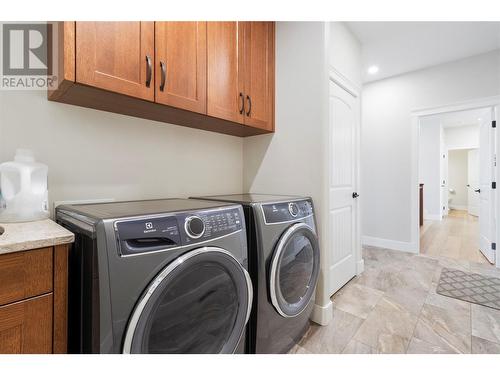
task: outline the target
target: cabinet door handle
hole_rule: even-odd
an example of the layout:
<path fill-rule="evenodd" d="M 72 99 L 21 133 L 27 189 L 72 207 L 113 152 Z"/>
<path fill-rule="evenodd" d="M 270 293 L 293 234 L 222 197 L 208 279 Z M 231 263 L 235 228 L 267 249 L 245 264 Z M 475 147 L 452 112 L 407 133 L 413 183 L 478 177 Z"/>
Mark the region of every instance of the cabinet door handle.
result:
<path fill-rule="evenodd" d="M 146 55 L 146 83 L 145 81 L 146 87 L 150 87 L 150 85 L 152 77 L 152 64 L 151 57 L 148 55 Z"/>
<path fill-rule="evenodd" d="M 239 95 L 240 104 L 239 111 L 240 114 L 243 114 L 244 110 L 244 98 L 243 93 L 240 92 Z"/>
<path fill-rule="evenodd" d="M 166 63 L 162 61 L 160 61 L 161 77 L 160 87 L 160 91 L 164 91 L 166 80 Z"/>
<path fill-rule="evenodd" d="M 249 95 L 246 95 L 246 98 L 248 102 L 248 109 L 246 113 L 247 116 L 250 116 L 251 111 L 252 107 L 252 104 L 251 99 Z"/>
<path fill-rule="evenodd" d="M 481 192 L 481 189 L 478 189 L 474 190 L 474 192 L 479 193 Z"/>
<path fill-rule="evenodd" d="M 352 198 L 354 199 L 359 197 L 359 194 L 357 192 L 353 192 L 352 194 Z"/>

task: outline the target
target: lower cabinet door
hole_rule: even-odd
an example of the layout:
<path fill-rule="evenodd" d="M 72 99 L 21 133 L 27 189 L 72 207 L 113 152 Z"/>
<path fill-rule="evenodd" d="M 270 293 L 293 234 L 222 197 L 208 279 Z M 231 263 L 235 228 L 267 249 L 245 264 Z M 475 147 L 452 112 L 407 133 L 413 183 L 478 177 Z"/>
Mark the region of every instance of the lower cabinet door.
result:
<path fill-rule="evenodd" d="M 52 326 L 53 304 L 53 295 L 50 293 L 41 296 L 6 305 L 0 307 L 0 354 L 41 354 L 52 353 Z"/>

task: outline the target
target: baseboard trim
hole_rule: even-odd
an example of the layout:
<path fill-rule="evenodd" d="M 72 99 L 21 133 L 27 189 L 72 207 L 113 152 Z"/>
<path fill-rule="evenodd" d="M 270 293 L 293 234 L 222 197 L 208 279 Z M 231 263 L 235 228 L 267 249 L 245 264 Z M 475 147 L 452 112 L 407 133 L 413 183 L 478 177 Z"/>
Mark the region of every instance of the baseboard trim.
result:
<path fill-rule="evenodd" d="M 440 221 L 442 220 L 442 216 L 440 215 L 432 214 L 428 214 L 424 213 L 424 220 Z"/>
<path fill-rule="evenodd" d="M 360 259 L 362 260 L 358 260 L 356 266 L 356 274 L 359 275 L 364 272 L 364 259 Z"/>
<path fill-rule="evenodd" d="M 324 326 L 328 325 L 331 321 L 333 317 L 333 305 L 331 301 L 329 301 L 327 305 L 323 306 L 315 304 L 314 305 L 311 320 L 316 323 Z"/>
<path fill-rule="evenodd" d="M 362 241 L 363 245 L 379 247 L 395 250 L 413 253 L 417 253 L 419 252 L 417 244 L 412 242 L 407 242 L 391 240 L 368 236 L 362 236 Z"/>

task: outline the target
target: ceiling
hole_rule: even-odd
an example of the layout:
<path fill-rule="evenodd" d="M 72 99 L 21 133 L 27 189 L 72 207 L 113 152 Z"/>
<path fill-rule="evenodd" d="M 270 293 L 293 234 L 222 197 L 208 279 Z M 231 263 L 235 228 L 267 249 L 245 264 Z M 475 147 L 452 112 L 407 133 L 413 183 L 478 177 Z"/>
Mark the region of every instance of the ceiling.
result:
<path fill-rule="evenodd" d="M 460 59 L 494 50 L 500 48 L 500 22 L 346 22 L 348 27 L 362 44 L 363 81 L 368 82 Z M 378 73 L 371 75 L 367 74 L 368 67 L 376 64 L 379 68 Z"/>
<path fill-rule="evenodd" d="M 480 109 L 470 110 L 464 111 L 454 112 L 429 116 L 427 118 L 439 118 L 441 125 L 445 128 L 457 127 L 464 126 L 479 125 L 481 122 L 490 120 L 491 110 L 490 108 L 484 108 Z"/>

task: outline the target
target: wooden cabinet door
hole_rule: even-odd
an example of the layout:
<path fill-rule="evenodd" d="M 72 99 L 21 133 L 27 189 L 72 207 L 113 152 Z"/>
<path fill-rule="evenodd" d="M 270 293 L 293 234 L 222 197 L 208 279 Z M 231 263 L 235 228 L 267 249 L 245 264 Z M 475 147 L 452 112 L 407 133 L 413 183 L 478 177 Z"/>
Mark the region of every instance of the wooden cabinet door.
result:
<path fill-rule="evenodd" d="M 154 101 L 154 22 L 76 22 L 76 81 L 83 84 L 147 100 Z"/>
<path fill-rule="evenodd" d="M 206 50 L 206 22 L 155 22 L 155 44 L 156 102 L 187 110 L 206 114 L 206 63 L 207 59 Z"/>
<path fill-rule="evenodd" d="M 268 130 L 274 130 L 274 88 L 275 84 L 274 79 L 274 22 L 243 22 L 244 48 L 244 66 L 243 70 L 245 75 L 244 87 L 245 99 L 245 124 L 251 126 Z"/>
<path fill-rule="evenodd" d="M 241 23 L 237 22 L 207 22 L 207 114 L 215 117 L 224 119 L 235 122 L 244 123 L 243 106 L 243 81 L 244 77 L 241 71 L 243 59 L 243 38 L 241 38 Z"/>
<path fill-rule="evenodd" d="M 52 293 L 8 305 L 0 306 L 0 354 L 43 354 L 52 353 L 52 320 L 53 302 Z"/>

